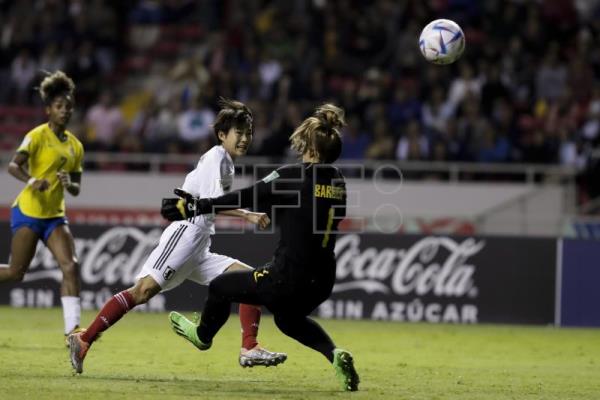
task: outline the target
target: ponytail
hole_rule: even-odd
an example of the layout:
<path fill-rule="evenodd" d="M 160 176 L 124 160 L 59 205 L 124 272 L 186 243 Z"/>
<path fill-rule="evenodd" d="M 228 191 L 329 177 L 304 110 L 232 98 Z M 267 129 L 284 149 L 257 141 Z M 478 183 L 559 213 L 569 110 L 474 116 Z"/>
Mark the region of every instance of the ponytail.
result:
<path fill-rule="evenodd" d="M 302 155 L 308 153 L 313 156 L 317 156 L 320 162 L 327 163 L 333 163 L 339 156 L 342 148 L 340 129 L 345 125 L 344 114 L 344 110 L 332 104 L 327 103 L 322 105 L 315 110 L 313 116 L 306 118 L 290 137 L 291 145 L 292 149 Z"/>

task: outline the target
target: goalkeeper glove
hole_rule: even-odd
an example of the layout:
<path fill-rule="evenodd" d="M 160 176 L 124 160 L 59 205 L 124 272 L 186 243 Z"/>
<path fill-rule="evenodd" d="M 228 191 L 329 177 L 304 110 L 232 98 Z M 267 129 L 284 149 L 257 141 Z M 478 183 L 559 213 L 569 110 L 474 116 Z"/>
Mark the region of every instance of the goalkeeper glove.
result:
<path fill-rule="evenodd" d="M 175 189 L 174 193 L 180 197 L 176 198 L 162 198 L 161 214 L 164 218 L 170 221 L 177 221 L 195 217 L 197 214 L 195 208 L 195 197 L 188 193 L 180 189 Z"/>
<path fill-rule="evenodd" d="M 162 198 L 161 215 L 166 219 L 170 221 L 175 221 L 193 218 L 201 214 L 211 212 L 205 210 L 211 210 L 210 203 L 210 199 L 201 199 L 181 189 L 177 188 L 173 191 L 179 198 Z M 200 211 L 204 209 L 204 213 Z"/>

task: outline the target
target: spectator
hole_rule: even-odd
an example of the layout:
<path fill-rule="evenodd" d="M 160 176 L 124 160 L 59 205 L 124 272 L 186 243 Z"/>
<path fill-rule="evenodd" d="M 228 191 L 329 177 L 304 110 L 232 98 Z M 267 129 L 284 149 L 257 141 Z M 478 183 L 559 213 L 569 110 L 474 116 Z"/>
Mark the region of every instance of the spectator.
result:
<path fill-rule="evenodd" d="M 18 104 L 25 104 L 30 102 L 31 98 L 33 80 L 37 73 L 37 68 L 35 60 L 31 56 L 29 50 L 23 48 L 11 64 L 10 84 L 13 100 Z"/>
<path fill-rule="evenodd" d="M 203 8 L 188 0 L 168 3 L 153 1 L 121 2 L 68 0 L 3 2 L 0 33 L 0 75 L 9 83 L 0 89 L 0 103 L 28 103 L 30 90 L 40 69 L 55 70 L 64 66 L 78 82 L 78 105 L 85 113 L 92 150 L 139 151 L 181 152 L 191 150 L 187 137 L 205 147 L 211 109 L 219 95 L 238 97 L 257 110 L 254 155 L 285 156 L 291 130 L 316 104 L 330 100 L 342 104 L 359 129 L 349 126 L 346 134 L 348 157 L 394 158 L 397 148 L 402 158 L 467 161 L 502 160 L 586 165 L 590 172 L 600 164 L 591 159 L 600 147 L 600 59 L 598 1 L 525 2 L 518 0 L 485 2 L 485 7 L 474 1 L 397 2 L 384 0 L 367 3 L 342 1 L 240 2 L 232 10 L 228 2 L 208 2 Z M 467 51 L 457 63 L 442 67 L 425 62 L 414 45 L 420 29 L 435 15 L 453 15 L 467 33 Z M 115 108 L 107 121 L 96 116 L 108 112 L 93 102 L 107 86 L 119 95 L 143 92 L 153 93 L 158 103 L 136 114 L 128 137 L 123 114 Z M 185 112 L 199 95 L 204 99 L 203 113 Z M 103 131 L 102 125 L 117 125 L 117 132 Z M 418 140 L 409 138 L 407 131 L 419 131 Z M 1 119 L 14 125 L 15 115 Z M 179 53 L 163 51 L 176 48 Z"/>
<path fill-rule="evenodd" d="M 160 118 L 160 114 L 161 110 L 158 104 L 154 98 L 150 98 L 137 113 L 134 118 L 130 128 L 130 134 L 126 136 L 137 138 L 139 143 L 140 151 L 145 150 L 151 152 L 158 152 L 159 149 L 164 148 L 163 135 Z M 133 147 L 131 140 L 128 144 L 129 148 Z"/>
<path fill-rule="evenodd" d="M 483 136 L 483 133 L 487 126 L 487 122 L 480 112 L 480 104 L 476 98 L 470 97 L 464 100 L 462 115 L 458 120 L 457 135 L 458 139 L 461 143 L 460 147 L 462 152 L 459 156 L 459 159 L 463 161 L 472 161 L 476 158 L 477 146 Z"/>
<path fill-rule="evenodd" d="M 412 120 L 407 124 L 405 134 L 400 139 L 396 148 L 396 158 L 399 160 L 426 160 L 429 155 L 429 143 L 427 137 L 422 134 L 418 120 Z"/>
<path fill-rule="evenodd" d="M 197 152 L 197 142 L 205 142 L 211 140 L 212 130 L 212 126 L 215 116 L 214 112 L 207 106 L 205 101 L 200 94 L 193 101 L 191 106 L 186 110 L 179 114 L 177 118 L 177 124 L 179 137 L 182 142 L 184 148 L 188 148 L 191 152 Z"/>
<path fill-rule="evenodd" d="M 436 132 L 444 132 L 446 129 L 448 120 L 453 116 L 455 111 L 451 103 L 445 100 L 444 91 L 442 87 L 438 86 L 433 88 L 430 99 L 423 104 L 422 111 L 423 124 L 426 129 Z"/>
<path fill-rule="evenodd" d="M 391 125 L 392 126 L 396 126 L 404 124 L 413 119 L 421 120 L 421 114 L 422 104 L 416 97 L 413 92 L 411 86 L 405 87 L 398 85 L 394 93 L 393 99 L 387 109 L 387 118 Z"/>
<path fill-rule="evenodd" d="M 544 56 L 543 62 L 538 70 L 535 78 L 536 92 L 537 98 L 545 100 L 550 103 L 558 99 L 563 93 L 566 87 L 567 79 L 567 68 L 559 61 L 558 47 L 558 43 L 553 43 Z"/>
<path fill-rule="evenodd" d="M 89 109 L 85 119 L 88 144 L 87 147 L 95 150 L 106 151 L 114 148 L 125 127 L 125 122 L 122 113 L 114 99 L 114 95 L 110 90 L 105 90 L 101 95 L 99 101 Z"/>
<path fill-rule="evenodd" d="M 272 123 L 273 129 L 270 135 L 264 139 L 261 146 L 260 155 L 273 156 L 280 157 L 286 154 L 286 151 L 289 146 L 289 138 L 295 127 L 299 125 L 302 119 L 299 107 L 294 103 L 290 103 L 286 107 L 284 116 L 277 112 L 275 112 L 276 117 Z"/>
<path fill-rule="evenodd" d="M 387 125 L 384 120 L 380 120 L 375 125 L 373 132 L 373 139 L 365 153 L 365 158 L 372 159 L 379 159 L 386 160 L 393 159 L 394 139 L 390 133 Z"/>
<path fill-rule="evenodd" d="M 360 122 L 357 116 L 351 116 L 348 120 L 347 125 L 343 131 L 342 139 L 344 144 L 340 158 L 342 159 L 349 160 L 363 159 L 368 145 L 369 145 L 369 136 L 361 130 Z"/>
<path fill-rule="evenodd" d="M 489 163 L 498 163 L 507 161 L 510 154 L 510 143 L 503 132 L 497 132 L 491 124 L 486 123 L 481 140 L 481 143 L 477 152 L 476 160 L 480 162 Z"/>
<path fill-rule="evenodd" d="M 489 73 L 481 89 L 481 104 L 483 113 L 487 117 L 491 116 L 494 104 L 499 100 L 510 101 L 510 93 L 507 87 L 502 80 L 500 70 L 500 66 L 494 63 L 489 68 Z"/>
<path fill-rule="evenodd" d="M 64 69 L 66 61 L 64 56 L 60 53 L 60 49 L 56 43 L 51 43 L 46 46 L 40 58 L 39 69 L 43 71 L 53 72 Z"/>
<path fill-rule="evenodd" d="M 100 69 L 96 58 L 94 41 L 86 40 L 76 49 L 76 55 L 68 67 L 70 74 L 78 84 L 77 90 L 78 94 L 78 102 L 86 107 L 90 106 L 91 101 L 99 86 L 101 81 L 99 73 Z"/>
<path fill-rule="evenodd" d="M 472 97 L 479 98 L 481 87 L 481 83 L 479 79 L 475 77 L 474 68 L 466 61 L 461 63 L 459 67 L 460 71 L 460 75 L 452 81 L 448 95 L 448 101 L 452 107 L 457 108 L 466 97 Z"/>

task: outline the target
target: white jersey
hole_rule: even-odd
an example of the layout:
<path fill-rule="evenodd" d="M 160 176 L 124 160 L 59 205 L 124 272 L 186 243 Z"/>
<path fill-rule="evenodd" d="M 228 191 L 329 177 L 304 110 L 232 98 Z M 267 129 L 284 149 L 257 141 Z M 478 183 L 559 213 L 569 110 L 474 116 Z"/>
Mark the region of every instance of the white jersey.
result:
<path fill-rule="evenodd" d="M 231 157 L 225 149 L 220 145 L 215 145 L 200 158 L 196 168 L 186 176 L 182 189 L 191 194 L 203 198 L 213 198 L 221 196 L 230 190 L 232 185 L 235 172 L 233 161 Z M 190 221 L 204 232 L 212 235 L 215 233 L 214 224 L 215 214 L 206 214 L 198 216 Z"/>
<path fill-rule="evenodd" d="M 169 290 L 177 286 L 186 280 L 191 280 L 203 285 L 207 285 L 230 266 L 235 263 L 246 265 L 230 257 L 210 252 L 211 239 L 209 235 L 214 234 L 214 215 L 199 215 L 192 220 L 173 221 L 164 231 L 157 246 L 151 253 L 136 277 L 136 281 L 149 275 L 158 283 L 163 291 Z M 231 190 L 234 174 L 234 165 L 230 156 L 222 146 L 216 145 L 200 158 L 196 168 L 187 175 L 182 189 L 196 196 L 204 198 L 218 197 Z"/>

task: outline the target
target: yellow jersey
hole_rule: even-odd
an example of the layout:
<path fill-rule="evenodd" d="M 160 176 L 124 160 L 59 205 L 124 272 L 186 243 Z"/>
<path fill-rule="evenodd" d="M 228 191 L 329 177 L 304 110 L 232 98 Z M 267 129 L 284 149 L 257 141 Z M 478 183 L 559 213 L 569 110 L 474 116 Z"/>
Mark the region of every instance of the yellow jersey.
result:
<path fill-rule="evenodd" d="M 49 183 L 49 187 L 44 193 L 34 189 L 29 185 L 25 186 L 16 199 L 12 207 L 18 205 L 22 213 L 28 216 L 36 218 L 52 218 L 65 216 L 64 189 L 57 176 L 57 172 L 62 171 L 70 173 L 75 172 L 82 172 L 82 164 L 84 151 L 81 143 L 70 131 L 65 131 L 65 140 L 61 141 L 46 123 L 28 132 L 23 141 L 17 150 L 28 154 L 28 170 L 30 175 L 37 179 L 46 179 Z"/>

